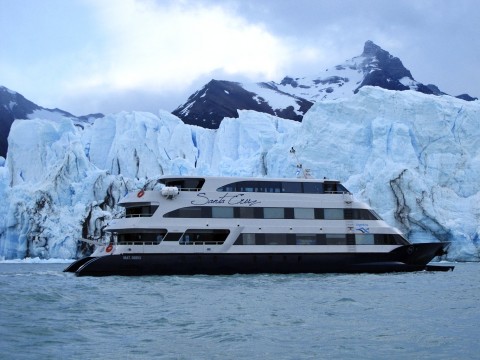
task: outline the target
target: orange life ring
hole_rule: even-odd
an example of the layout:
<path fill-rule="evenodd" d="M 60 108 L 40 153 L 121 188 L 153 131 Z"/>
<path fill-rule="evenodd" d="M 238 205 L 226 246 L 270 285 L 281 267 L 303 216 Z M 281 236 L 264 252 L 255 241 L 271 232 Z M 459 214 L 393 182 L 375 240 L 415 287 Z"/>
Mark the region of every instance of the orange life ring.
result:
<path fill-rule="evenodd" d="M 137 197 L 141 198 L 144 194 L 144 190 L 142 189 L 137 193 Z"/>
<path fill-rule="evenodd" d="M 113 247 L 113 245 L 112 244 L 108 244 L 108 245 L 105 250 L 107 252 L 108 252 L 112 251 Z"/>

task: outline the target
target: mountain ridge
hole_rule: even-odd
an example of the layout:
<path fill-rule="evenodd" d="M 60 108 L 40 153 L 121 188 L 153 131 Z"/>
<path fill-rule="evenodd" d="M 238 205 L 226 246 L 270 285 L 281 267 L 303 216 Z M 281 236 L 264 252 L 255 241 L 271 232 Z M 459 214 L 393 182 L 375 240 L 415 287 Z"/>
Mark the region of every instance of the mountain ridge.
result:
<path fill-rule="evenodd" d="M 324 71 L 321 75 L 300 77 L 286 76 L 278 83 L 273 81 L 268 82 L 246 83 L 213 79 L 189 97 L 186 102 L 175 109 L 172 113 L 180 118 L 184 123 L 211 129 L 217 129 L 224 118 L 237 118 L 239 110 L 252 110 L 291 120 L 302 121 L 304 115 L 317 101 L 353 96 L 363 86 L 376 86 L 391 90 L 413 90 L 432 95 L 448 95 L 433 84 L 423 84 L 415 80 L 410 71 L 404 67 L 400 59 L 394 56 L 369 40 L 364 45 L 362 54 Z M 105 116 L 99 113 L 82 116 L 76 116 L 59 108 L 49 109 L 38 105 L 27 99 L 23 95 L 0 85 L 0 156 L 5 158 L 8 150 L 8 136 L 14 120 L 40 118 L 51 119 L 70 118 L 79 126 L 86 122 L 92 122 Z M 479 99 L 468 94 L 462 94 L 455 97 L 467 101 L 474 101 Z"/>
<path fill-rule="evenodd" d="M 352 96 L 363 86 L 376 86 L 389 90 L 412 90 L 427 94 L 438 95 L 448 95 L 432 84 L 425 85 L 415 80 L 409 70 L 405 68 L 400 59 L 392 55 L 368 39 L 364 45 L 362 54 L 326 70 L 321 75 L 300 77 L 286 76 L 278 83 L 274 81 L 251 83 L 244 83 L 222 80 L 211 81 L 202 88 L 190 96 L 186 102 L 175 109 L 172 113 L 182 119 L 185 123 L 213 129 L 218 128 L 219 124 L 224 117 L 238 117 L 238 110 L 254 110 L 278 116 L 282 118 L 301 121 L 305 114 L 315 102 Z M 238 94 L 244 90 L 249 94 L 248 100 L 244 93 L 237 103 L 229 94 L 221 91 L 233 86 Z M 472 101 L 478 99 L 464 93 L 458 97 L 467 101 Z M 217 103 L 222 103 L 221 107 L 217 109 L 211 105 Z"/>

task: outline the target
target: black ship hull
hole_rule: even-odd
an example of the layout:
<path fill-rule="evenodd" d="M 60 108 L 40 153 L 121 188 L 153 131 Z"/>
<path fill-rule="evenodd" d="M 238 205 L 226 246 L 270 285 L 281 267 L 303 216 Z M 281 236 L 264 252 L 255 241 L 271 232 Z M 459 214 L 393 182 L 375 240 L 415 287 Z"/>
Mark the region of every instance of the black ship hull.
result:
<path fill-rule="evenodd" d="M 111 255 L 83 258 L 69 265 L 64 271 L 74 273 L 79 276 L 136 275 L 192 275 L 197 274 L 220 275 L 268 273 L 371 273 L 404 272 L 427 270 L 452 270 L 451 266 L 441 267 L 427 265 L 433 258 L 444 253 L 445 243 L 422 243 L 402 246 L 388 253 L 367 253 L 353 252 L 331 253 L 139 253 Z"/>

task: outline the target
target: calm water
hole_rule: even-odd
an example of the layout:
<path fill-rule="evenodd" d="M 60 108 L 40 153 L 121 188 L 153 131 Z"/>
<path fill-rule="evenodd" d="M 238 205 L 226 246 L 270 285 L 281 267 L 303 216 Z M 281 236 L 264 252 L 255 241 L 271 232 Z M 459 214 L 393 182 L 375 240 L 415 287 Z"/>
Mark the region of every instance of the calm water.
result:
<path fill-rule="evenodd" d="M 457 264 L 454 272 L 446 272 L 373 275 L 311 275 L 162 276 L 134 277 L 79 278 L 61 271 L 67 264 L 24 264 L 0 263 L 0 359 L 83 359 L 87 358 L 140 359 L 345 359 L 476 359 L 480 358 L 480 264 Z"/>

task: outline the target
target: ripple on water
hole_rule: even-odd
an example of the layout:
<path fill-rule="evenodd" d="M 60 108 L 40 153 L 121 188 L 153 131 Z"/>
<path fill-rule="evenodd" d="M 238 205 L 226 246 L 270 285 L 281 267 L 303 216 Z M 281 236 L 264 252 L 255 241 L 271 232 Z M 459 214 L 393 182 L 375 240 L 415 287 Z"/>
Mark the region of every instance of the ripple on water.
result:
<path fill-rule="evenodd" d="M 62 272 L 65 264 L 0 264 L 0 347 L 4 353 L 21 354 L 20 359 L 55 358 L 85 359 L 85 350 L 95 345 L 95 356 L 121 359 L 138 358 L 190 359 L 259 358 L 291 359 L 350 358 L 360 355 L 366 359 L 389 358 L 475 358 L 480 351 L 477 339 L 480 314 L 477 310 L 480 297 L 480 264 L 462 264 L 450 273 L 372 274 L 351 275 L 335 274 L 200 276 L 170 276 L 79 278 Z"/>

